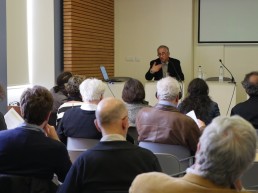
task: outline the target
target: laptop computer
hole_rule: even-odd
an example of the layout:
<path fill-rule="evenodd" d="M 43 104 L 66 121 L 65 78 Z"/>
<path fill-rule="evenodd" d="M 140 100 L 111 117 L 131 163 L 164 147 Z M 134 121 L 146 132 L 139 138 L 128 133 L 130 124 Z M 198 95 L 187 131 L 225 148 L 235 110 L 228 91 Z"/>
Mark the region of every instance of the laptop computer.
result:
<path fill-rule="evenodd" d="M 128 77 L 115 77 L 109 78 L 108 74 L 105 67 L 104 66 L 100 66 L 100 68 L 103 78 L 105 82 L 123 82 L 129 79 Z"/>

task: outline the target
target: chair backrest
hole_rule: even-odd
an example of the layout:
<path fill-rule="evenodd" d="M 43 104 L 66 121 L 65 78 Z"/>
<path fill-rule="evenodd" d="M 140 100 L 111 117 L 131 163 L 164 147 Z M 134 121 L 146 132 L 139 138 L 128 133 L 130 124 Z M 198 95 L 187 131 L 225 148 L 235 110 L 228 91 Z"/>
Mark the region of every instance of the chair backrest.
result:
<path fill-rule="evenodd" d="M 55 184 L 50 180 L 41 179 L 33 177 L 20 176 L 5 174 L 0 174 L 0 192 L 9 193 L 27 193 L 32 192 L 37 193 L 35 192 L 46 193 L 55 193 L 57 190 L 57 185 Z"/>
<path fill-rule="evenodd" d="M 258 162 L 254 162 L 252 166 L 245 172 L 241 178 L 242 184 L 245 189 L 250 190 L 258 190 Z"/>
<path fill-rule="evenodd" d="M 193 158 L 191 155 L 190 150 L 183 146 L 179 145 L 163 144 L 151 142 L 145 142 L 141 141 L 139 144 L 139 146 L 150 150 L 154 153 L 166 153 L 171 154 L 177 157 L 180 162 L 181 166 L 181 171 L 183 171 L 191 165 L 193 164 Z"/>
<path fill-rule="evenodd" d="M 154 153 L 158 159 L 159 162 L 161 167 L 162 171 L 163 172 L 167 174 L 172 176 L 173 175 L 177 174 L 181 172 L 180 163 L 177 157 L 173 155 L 166 153 Z"/>
<path fill-rule="evenodd" d="M 70 158 L 72 162 L 73 163 L 80 155 L 81 154 L 88 149 L 91 148 L 96 145 L 99 141 L 98 139 L 94 139 L 80 138 L 76 138 L 68 137 L 67 142 L 67 148 Z"/>
<path fill-rule="evenodd" d="M 138 133 L 136 127 L 130 126 L 128 129 L 128 133 L 132 138 L 133 136 L 134 142 L 134 144 L 138 144 Z"/>

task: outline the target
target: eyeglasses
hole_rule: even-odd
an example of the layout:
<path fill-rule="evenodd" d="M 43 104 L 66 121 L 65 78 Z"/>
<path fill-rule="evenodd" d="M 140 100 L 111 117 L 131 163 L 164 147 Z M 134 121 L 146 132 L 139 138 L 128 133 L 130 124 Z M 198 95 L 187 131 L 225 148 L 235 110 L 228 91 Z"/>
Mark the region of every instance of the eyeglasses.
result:
<path fill-rule="evenodd" d="M 167 52 L 161 52 L 163 53 L 158 53 L 157 56 L 163 56 L 167 54 Z"/>

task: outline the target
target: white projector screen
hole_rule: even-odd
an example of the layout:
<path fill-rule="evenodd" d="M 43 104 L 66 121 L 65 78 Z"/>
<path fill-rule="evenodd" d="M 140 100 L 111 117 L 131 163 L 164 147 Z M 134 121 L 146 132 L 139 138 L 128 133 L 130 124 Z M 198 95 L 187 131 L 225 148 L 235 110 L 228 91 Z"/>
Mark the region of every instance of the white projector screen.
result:
<path fill-rule="evenodd" d="M 198 41 L 200 43 L 258 43 L 258 0 L 199 0 L 199 4 Z"/>

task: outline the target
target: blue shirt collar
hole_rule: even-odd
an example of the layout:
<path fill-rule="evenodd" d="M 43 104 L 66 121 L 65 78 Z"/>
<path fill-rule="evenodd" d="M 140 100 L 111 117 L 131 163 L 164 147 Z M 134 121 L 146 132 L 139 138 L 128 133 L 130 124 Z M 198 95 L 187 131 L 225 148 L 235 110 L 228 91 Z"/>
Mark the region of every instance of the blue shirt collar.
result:
<path fill-rule="evenodd" d="M 171 106 L 176 108 L 178 107 L 174 104 L 168 101 L 164 100 L 160 100 L 159 99 L 158 104 L 169 106 Z"/>
<path fill-rule="evenodd" d="M 45 132 L 42 128 L 37 125 L 33 124 L 30 124 L 26 122 L 23 123 L 19 125 L 19 126 L 25 129 L 36 131 L 40 132 L 45 133 Z"/>

